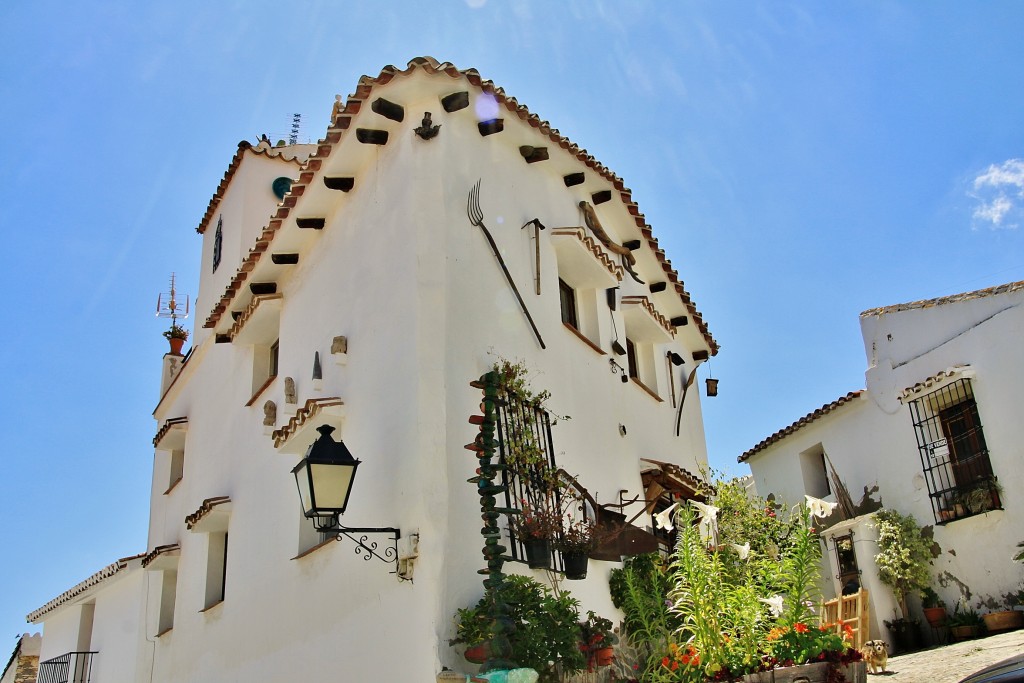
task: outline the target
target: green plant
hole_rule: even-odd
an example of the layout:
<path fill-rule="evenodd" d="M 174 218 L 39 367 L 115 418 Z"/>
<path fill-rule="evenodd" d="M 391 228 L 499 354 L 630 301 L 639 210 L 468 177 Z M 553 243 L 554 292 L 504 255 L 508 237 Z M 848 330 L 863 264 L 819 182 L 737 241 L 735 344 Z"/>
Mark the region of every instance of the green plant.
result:
<path fill-rule="evenodd" d="M 189 332 L 183 327 L 173 323 L 170 328 L 162 333 L 165 338 L 169 340 L 172 339 L 178 339 L 187 340 L 189 337 Z"/>
<path fill-rule="evenodd" d="M 581 555 L 586 555 L 597 546 L 599 541 L 596 527 L 590 520 L 586 519 L 567 517 L 559 535 L 555 540 L 555 548 L 564 553 L 573 553 Z"/>
<path fill-rule="evenodd" d="M 922 589 L 920 595 L 923 608 L 930 608 L 945 607 L 944 603 L 930 586 L 929 586 Z"/>
<path fill-rule="evenodd" d="M 986 512 L 996 508 L 1003 492 L 1002 488 L 995 476 L 987 476 L 979 479 L 972 484 L 958 495 L 957 500 L 970 513 L 974 514 Z"/>
<path fill-rule="evenodd" d="M 947 621 L 947 625 L 951 627 L 960 626 L 979 626 L 984 622 L 979 613 L 965 604 L 963 600 L 959 600 L 956 605 L 953 613 Z"/>
<path fill-rule="evenodd" d="M 1024 562 L 1024 541 L 1017 543 L 1018 551 L 1013 555 L 1012 560 L 1018 562 Z"/>
<path fill-rule="evenodd" d="M 597 648 L 610 647 L 615 645 L 620 641 L 614 632 L 611 620 L 600 616 L 591 610 L 587 614 L 587 619 L 579 623 L 583 643 L 591 647 Z"/>
<path fill-rule="evenodd" d="M 907 607 L 907 596 L 914 591 L 920 591 L 930 585 L 929 568 L 933 561 L 931 541 L 923 536 L 920 528 L 912 515 L 903 515 L 894 509 L 883 509 L 875 513 L 875 525 L 878 531 L 878 553 L 874 558 L 881 581 L 891 588 L 899 606 L 902 620 L 911 618 Z"/>
<path fill-rule="evenodd" d="M 520 501 L 522 514 L 512 516 L 511 523 L 514 532 L 517 538 L 523 541 L 534 539 L 555 539 L 561 526 L 561 516 L 557 510 L 550 509 L 543 500 L 540 504 L 533 504 L 525 498 Z"/>
<path fill-rule="evenodd" d="M 570 674 L 583 668 L 585 661 L 579 647 L 582 636 L 579 625 L 579 603 L 565 590 L 556 595 L 550 588 L 528 577 L 514 575 L 506 577 L 502 598 L 509 604 L 509 617 L 515 626 L 514 631 L 508 634 L 512 649 L 511 659 L 522 666 L 536 669 L 543 683 L 556 683 L 559 679 L 559 673 Z M 453 645 L 461 643 L 472 646 L 488 641 L 493 633 L 487 594 L 473 606 L 457 610 L 458 623 L 455 638 L 448 642 Z"/>
<path fill-rule="evenodd" d="M 619 640 L 625 643 L 626 657 L 620 655 L 617 660 L 628 660 L 640 673 L 656 666 L 658 657 L 667 647 L 673 634 L 682 626 L 682 621 L 678 614 L 670 610 L 672 603 L 667 597 L 672 584 L 671 577 L 659 554 L 651 553 L 628 558 L 621 569 L 612 569 L 609 578 L 609 588 L 613 604 L 624 613 L 623 626 L 623 637 Z"/>

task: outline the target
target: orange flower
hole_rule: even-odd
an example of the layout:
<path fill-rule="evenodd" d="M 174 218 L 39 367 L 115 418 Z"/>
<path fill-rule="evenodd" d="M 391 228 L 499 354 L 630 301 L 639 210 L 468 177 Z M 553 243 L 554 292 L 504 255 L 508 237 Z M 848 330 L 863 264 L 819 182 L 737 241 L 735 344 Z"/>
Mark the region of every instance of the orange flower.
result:
<path fill-rule="evenodd" d="M 798 633 L 806 633 L 809 629 L 805 624 L 801 623 L 796 623 L 793 628 Z"/>
<path fill-rule="evenodd" d="M 670 661 L 668 657 L 664 657 L 662 660 L 662 666 L 664 667 L 668 667 L 670 663 Z"/>
<path fill-rule="evenodd" d="M 772 628 L 768 634 L 767 639 L 770 641 L 777 640 L 783 636 L 786 630 L 776 627 Z"/>

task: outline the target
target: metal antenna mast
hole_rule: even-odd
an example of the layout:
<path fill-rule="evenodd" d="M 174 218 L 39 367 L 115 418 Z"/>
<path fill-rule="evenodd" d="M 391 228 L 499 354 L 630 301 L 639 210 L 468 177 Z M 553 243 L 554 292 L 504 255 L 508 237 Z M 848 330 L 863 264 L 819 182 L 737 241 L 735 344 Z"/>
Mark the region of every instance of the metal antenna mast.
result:
<path fill-rule="evenodd" d="M 184 309 L 182 309 L 177 297 L 176 286 L 176 274 L 172 272 L 170 278 L 170 285 L 169 292 L 159 294 L 156 311 L 156 316 L 162 318 L 170 318 L 172 321 L 172 327 L 177 327 L 178 319 L 184 320 L 188 318 L 190 311 L 190 303 L 188 295 L 185 295 Z"/>

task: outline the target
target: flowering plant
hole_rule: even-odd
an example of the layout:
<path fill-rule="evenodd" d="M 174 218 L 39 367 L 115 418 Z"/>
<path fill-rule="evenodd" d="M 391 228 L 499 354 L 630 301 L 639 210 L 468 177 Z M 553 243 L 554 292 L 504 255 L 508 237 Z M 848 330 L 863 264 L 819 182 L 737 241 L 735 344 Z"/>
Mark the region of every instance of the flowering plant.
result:
<path fill-rule="evenodd" d="M 514 516 L 511 521 L 514 532 L 519 539 L 524 541 L 530 539 L 551 539 L 555 537 L 560 527 L 560 516 L 557 511 L 551 509 L 542 503 L 532 504 L 525 498 L 520 500 L 522 514 Z"/>
<path fill-rule="evenodd" d="M 176 324 L 172 324 L 171 328 L 162 333 L 165 338 L 169 340 L 172 339 L 178 339 L 187 340 L 189 336 L 189 332 L 183 327 Z"/>
<path fill-rule="evenodd" d="M 803 622 L 797 622 L 791 626 L 778 626 L 770 630 L 767 636 L 767 652 L 771 658 L 766 662 L 773 666 L 791 666 L 796 664 L 829 661 L 829 655 L 839 655 L 846 653 L 853 639 L 852 629 L 847 625 L 843 625 L 843 632 L 841 636 L 835 624 L 824 624 L 820 626 L 809 625 Z"/>
<path fill-rule="evenodd" d="M 587 554 L 599 545 L 596 527 L 589 519 L 575 518 L 568 514 L 560 535 L 556 540 L 555 545 L 557 549 L 564 553 L 572 553 Z"/>

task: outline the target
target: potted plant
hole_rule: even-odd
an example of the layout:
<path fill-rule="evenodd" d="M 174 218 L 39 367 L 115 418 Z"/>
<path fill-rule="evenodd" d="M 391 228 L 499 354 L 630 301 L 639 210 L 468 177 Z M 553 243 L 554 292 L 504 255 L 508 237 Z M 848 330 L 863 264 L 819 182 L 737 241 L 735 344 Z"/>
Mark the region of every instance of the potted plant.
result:
<path fill-rule="evenodd" d="M 169 342 L 172 354 L 177 355 L 181 355 L 181 350 L 185 342 L 189 336 L 189 331 L 174 322 L 171 327 L 162 333 Z"/>
<path fill-rule="evenodd" d="M 521 501 L 521 514 L 512 517 L 511 524 L 513 534 L 524 545 L 528 567 L 535 569 L 549 569 L 551 561 L 551 542 L 558 534 L 561 516 L 542 501 L 538 503 L 532 503 L 524 497 Z"/>
<path fill-rule="evenodd" d="M 569 580 L 581 580 L 586 578 L 588 565 L 588 554 L 598 546 L 598 539 L 595 525 L 587 519 L 567 517 L 567 521 L 555 542 L 555 546 L 562 554 L 565 576 Z"/>
<path fill-rule="evenodd" d="M 923 612 L 931 627 L 935 628 L 944 627 L 947 615 L 945 604 L 931 587 L 926 587 L 921 592 L 921 599 Z"/>
<path fill-rule="evenodd" d="M 995 476 L 986 476 L 977 480 L 962 492 L 959 496 L 959 501 L 968 514 L 978 514 L 987 512 L 1000 507 L 1001 503 L 1002 488 Z"/>
<path fill-rule="evenodd" d="M 610 666 L 614 657 L 614 647 L 618 642 L 618 638 L 612 630 L 613 626 L 610 620 L 596 614 L 592 611 L 588 611 L 588 619 L 579 623 L 582 636 L 580 648 L 587 655 L 588 665 L 588 671 L 593 671 L 594 666 Z"/>
<path fill-rule="evenodd" d="M 874 558 L 881 581 L 891 588 L 898 604 L 900 615 L 891 621 L 884 622 L 892 634 L 895 647 L 900 653 L 914 651 L 920 648 L 920 633 L 918 620 L 909 617 L 907 598 L 911 592 L 922 591 L 930 585 L 929 567 L 934 559 L 931 553 L 932 541 L 922 536 L 920 527 L 912 515 L 904 515 L 893 509 L 883 509 L 875 513 L 875 525 L 878 531 L 878 553 Z"/>
<path fill-rule="evenodd" d="M 1006 632 L 1019 629 L 1024 627 L 1024 612 L 1016 611 L 1012 609 L 1007 609 L 985 613 L 982 617 L 987 632 L 991 634 Z"/>
<path fill-rule="evenodd" d="M 977 637 L 979 633 L 982 623 L 982 619 L 976 611 L 967 606 L 960 600 L 955 607 L 953 614 L 949 617 L 948 622 L 953 640 L 960 641 L 970 639 Z"/>
<path fill-rule="evenodd" d="M 532 668 L 540 674 L 540 683 L 557 683 L 560 674 L 569 675 L 582 669 L 585 663 L 583 654 L 580 650 L 579 602 L 564 590 L 556 595 L 551 589 L 529 577 L 513 575 L 506 577 L 502 597 L 509 606 L 509 617 L 516 627 L 509 635 L 512 652 L 511 659 L 524 667 Z M 457 610 L 458 623 L 455 638 L 449 641 L 450 645 L 461 644 L 468 645 L 467 654 L 477 646 L 488 642 L 492 636 L 491 606 L 486 593 L 474 606 Z"/>

